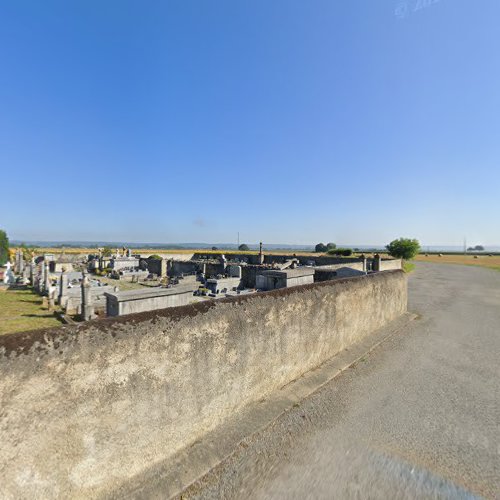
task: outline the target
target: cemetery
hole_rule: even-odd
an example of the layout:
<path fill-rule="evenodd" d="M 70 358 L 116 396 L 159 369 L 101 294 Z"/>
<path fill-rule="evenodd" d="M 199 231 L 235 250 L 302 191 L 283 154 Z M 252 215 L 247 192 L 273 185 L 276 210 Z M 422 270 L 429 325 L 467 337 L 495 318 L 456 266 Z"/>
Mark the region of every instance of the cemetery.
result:
<path fill-rule="evenodd" d="M 368 258 L 363 255 L 350 258 L 325 255 L 264 254 L 261 244 L 259 253 L 246 255 L 226 253 L 210 254 L 195 252 L 188 257 L 133 254 L 131 250 L 124 248 L 106 255 L 101 248 L 95 253 L 80 256 L 48 253 L 32 256 L 30 261 L 26 262 L 22 249 L 16 250 L 14 264 L 8 263 L 3 275 L 3 285 L 27 287 L 39 295 L 46 311 L 65 323 L 112 317 L 185 305 L 237 295 L 245 295 L 333 280 L 348 277 L 360 276 L 386 270 L 401 269 L 401 261 L 396 259 L 384 259 L 378 255 Z"/>

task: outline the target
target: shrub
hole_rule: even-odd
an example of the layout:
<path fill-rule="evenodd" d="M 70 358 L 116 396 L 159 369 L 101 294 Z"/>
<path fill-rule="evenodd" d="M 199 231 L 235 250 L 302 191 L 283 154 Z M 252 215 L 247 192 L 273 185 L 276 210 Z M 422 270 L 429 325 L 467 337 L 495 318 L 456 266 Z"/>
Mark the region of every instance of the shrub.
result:
<path fill-rule="evenodd" d="M 239 251 L 248 251 L 250 250 L 248 246 L 249 245 L 244 244 L 240 244 L 238 248 Z"/>
<path fill-rule="evenodd" d="M 388 252 L 392 257 L 399 258 L 406 260 L 410 260 L 414 258 L 420 251 L 420 245 L 418 239 L 400 238 L 393 241 L 386 246 Z"/>
<path fill-rule="evenodd" d="M 338 248 L 327 251 L 329 252 L 327 253 L 331 255 L 342 256 L 351 256 L 353 252 L 352 249 L 348 248 Z"/>
<path fill-rule="evenodd" d="M 102 251 L 102 256 L 105 257 L 110 257 L 112 255 L 112 251 L 111 247 L 107 246 L 105 246 Z"/>
<path fill-rule="evenodd" d="M 319 253 L 323 253 L 327 251 L 328 249 L 326 245 L 322 243 L 318 243 L 315 247 L 315 252 Z"/>

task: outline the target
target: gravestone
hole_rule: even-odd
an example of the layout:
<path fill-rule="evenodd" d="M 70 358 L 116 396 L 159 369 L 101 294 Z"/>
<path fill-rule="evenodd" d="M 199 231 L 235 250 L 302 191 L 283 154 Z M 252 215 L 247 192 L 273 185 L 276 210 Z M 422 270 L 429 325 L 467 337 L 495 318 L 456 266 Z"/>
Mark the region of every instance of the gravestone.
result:
<path fill-rule="evenodd" d="M 44 261 L 44 279 L 43 292 L 48 295 L 51 284 L 50 277 L 49 261 L 48 263 L 48 261 Z"/>
<path fill-rule="evenodd" d="M 64 269 L 60 275 L 59 286 L 58 303 L 61 304 L 63 298 L 67 293 L 68 285 L 69 279 L 68 281 L 68 276 L 65 271 Z"/>
<path fill-rule="evenodd" d="M 84 270 L 83 274 L 83 278 L 81 284 L 81 297 L 82 301 L 81 306 L 81 313 L 83 321 L 87 321 L 91 319 L 93 315 L 93 311 L 91 293 L 91 285 L 87 274 Z"/>

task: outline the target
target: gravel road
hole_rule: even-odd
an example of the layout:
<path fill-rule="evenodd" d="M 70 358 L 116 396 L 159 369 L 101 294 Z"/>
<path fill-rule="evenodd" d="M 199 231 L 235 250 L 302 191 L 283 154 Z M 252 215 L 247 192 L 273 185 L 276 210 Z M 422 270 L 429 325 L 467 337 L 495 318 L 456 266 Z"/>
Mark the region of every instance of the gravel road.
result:
<path fill-rule="evenodd" d="M 184 493 L 183 498 L 250 498 L 254 499 L 355 498 L 499 498 L 500 451 L 499 436 L 500 273 L 492 270 L 462 266 L 419 263 L 409 282 L 410 296 L 409 309 L 419 315 L 405 331 L 395 335 L 350 369 L 304 401 L 258 436 L 248 440 L 232 458 Z"/>

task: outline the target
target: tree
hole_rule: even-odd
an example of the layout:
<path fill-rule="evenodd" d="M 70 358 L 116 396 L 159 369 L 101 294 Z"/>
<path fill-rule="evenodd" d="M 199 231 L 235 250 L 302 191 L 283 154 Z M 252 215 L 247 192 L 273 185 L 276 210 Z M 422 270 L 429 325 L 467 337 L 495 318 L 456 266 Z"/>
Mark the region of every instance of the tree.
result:
<path fill-rule="evenodd" d="M 102 251 L 102 256 L 105 257 L 110 257 L 112 255 L 112 251 L 111 247 L 107 246 L 105 246 Z"/>
<path fill-rule="evenodd" d="M 219 249 L 215 246 L 213 246 L 212 249 L 212 251 L 216 251 Z"/>
<path fill-rule="evenodd" d="M 5 231 L 1 230 L 0 231 L 0 265 L 4 265 L 9 259 L 9 240 Z"/>
<path fill-rule="evenodd" d="M 331 242 L 326 244 L 327 248 L 328 251 L 332 250 L 336 248 L 336 244 Z"/>
<path fill-rule="evenodd" d="M 327 251 L 327 247 L 326 245 L 322 243 L 318 243 L 315 247 L 315 252 L 319 253 L 323 253 Z"/>
<path fill-rule="evenodd" d="M 390 244 L 386 246 L 388 252 L 392 257 L 399 258 L 406 260 L 410 260 L 414 258 L 420 251 L 420 245 L 417 239 L 400 238 L 396 240 L 393 240 Z"/>
<path fill-rule="evenodd" d="M 240 244 L 238 248 L 238 250 L 243 251 L 248 251 L 250 250 L 248 246 L 249 245 L 244 244 Z"/>
<path fill-rule="evenodd" d="M 353 252 L 352 249 L 348 248 L 336 248 L 328 251 L 329 256 L 330 255 L 343 256 L 351 256 Z"/>

